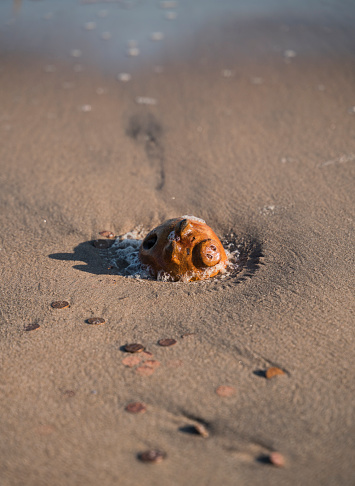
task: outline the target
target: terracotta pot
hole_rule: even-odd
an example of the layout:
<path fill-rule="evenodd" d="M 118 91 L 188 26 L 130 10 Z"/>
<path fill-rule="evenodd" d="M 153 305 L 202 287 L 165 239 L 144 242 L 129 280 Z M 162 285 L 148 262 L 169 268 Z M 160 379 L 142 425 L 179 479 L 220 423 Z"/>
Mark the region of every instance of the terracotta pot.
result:
<path fill-rule="evenodd" d="M 226 267 L 228 258 L 220 241 L 211 228 L 203 221 L 193 217 L 187 216 L 169 220 L 150 231 L 143 241 L 139 253 L 139 258 L 142 264 L 147 265 L 152 275 L 157 278 L 162 277 L 168 280 L 180 280 L 187 281 L 204 279 L 215 276 Z"/>

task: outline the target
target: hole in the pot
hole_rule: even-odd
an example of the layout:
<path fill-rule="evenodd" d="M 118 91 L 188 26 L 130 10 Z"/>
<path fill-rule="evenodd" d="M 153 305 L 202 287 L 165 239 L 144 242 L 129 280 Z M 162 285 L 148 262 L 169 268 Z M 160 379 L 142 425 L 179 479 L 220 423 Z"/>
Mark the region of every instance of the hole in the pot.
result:
<path fill-rule="evenodd" d="M 149 236 L 144 240 L 142 245 L 144 250 L 150 250 L 155 244 L 157 240 L 157 235 L 155 234 Z"/>

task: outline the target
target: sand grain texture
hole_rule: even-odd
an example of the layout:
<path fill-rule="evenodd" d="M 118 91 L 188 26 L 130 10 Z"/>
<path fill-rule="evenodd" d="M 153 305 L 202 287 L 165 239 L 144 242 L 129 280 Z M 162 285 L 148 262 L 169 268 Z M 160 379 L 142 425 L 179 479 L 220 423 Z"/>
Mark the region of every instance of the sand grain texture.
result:
<path fill-rule="evenodd" d="M 200 23 L 178 42 L 169 41 L 169 32 L 177 36 L 181 19 L 199 12 L 181 2 L 176 20 L 166 23 L 162 10 L 154 6 L 161 22 L 148 27 L 146 40 L 154 30 L 165 31 L 161 49 L 152 62 L 142 43 L 142 58 L 101 61 L 99 33 L 114 29 L 96 14 L 103 5 L 81 5 L 81 25 L 94 19 L 100 27 L 90 33 L 81 27 L 76 43 L 63 40 L 63 32 L 49 37 L 45 52 L 25 43 L 26 31 L 17 30 L 30 7 L 43 14 L 42 2 L 28 2 L 13 25 L 2 20 L 0 61 L 0 225 L 1 358 L 0 375 L 0 473 L 2 486 L 79 485 L 195 485 L 349 485 L 354 483 L 354 272 L 354 234 L 355 116 L 348 111 L 355 103 L 353 7 L 344 1 L 338 9 L 332 4 L 313 17 L 300 8 L 299 14 L 238 16 L 228 2 L 222 2 L 221 12 Z M 118 236 L 141 226 L 148 230 L 166 219 L 186 214 L 200 216 L 222 237 L 233 231 L 237 239 L 257 250 L 258 258 L 234 279 L 187 284 L 126 279 L 108 268 L 107 250 L 92 246 L 104 229 Z M 126 364 L 122 345 L 141 342 L 161 365 L 153 368 L 143 360 Z M 165 450 L 167 457 L 159 466 L 138 461 L 140 452 L 152 449 Z M 72 48 L 81 49 L 85 72 L 75 72 L 70 54 Z M 131 401 L 147 404 L 147 413 L 135 416 L 123 410 Z M 261 459 L 276 451 L 286 460 L 283 468 L 273 467 Z M 223 400 L 214 391 L 223 383 L 236 388 L 236 394 Z M 119 10 L 118 24 L 139 15 L 139 7 Z M 181 428 L 202 424 L 210 436 L 204 439 Z M 286 373 L 267 381 L 262 373 L 273 366 Z M 91 316 L 104 316 L 106 325 L 90 326 L 84 322 Z M 165 349 L 156 343 L 169 336 L 177 340 L 177 345 Z M 115 78 L 129 66 L 132 80 L 122 84 Z M 70 308 L 59 310 L 50 308 L 52 301 L 69 301 Z M 156 98 L 157 105 L 136 104 L 138 96 Z M 56 65 L 56 73 L 43 70 L 47 64 Z M 60 27 L 63 18 L 57 15 L 54 26 Z M 139 373 L 136 365 L 155 373 Z M 35 333 L 24 329 L 39 324 Z M 52 46 L 62 46 L 62 57 Z M 295 49 L 295 58 L 283 53 Z M 107 90 L 97 95 L 98 86 Z M 79 109 L 90 104 L 91 111 Z"/>

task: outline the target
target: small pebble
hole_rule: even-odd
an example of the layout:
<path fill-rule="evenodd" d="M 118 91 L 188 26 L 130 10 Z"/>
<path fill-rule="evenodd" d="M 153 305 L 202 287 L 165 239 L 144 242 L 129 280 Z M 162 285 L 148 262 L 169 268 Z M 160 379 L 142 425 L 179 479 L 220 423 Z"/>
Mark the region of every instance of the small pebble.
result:
<path fill-rule="evenodd" d="M 133 402 L 129 404 L 125 407 L 125 409 L 126 411 L 133 414 L 138 414 L 145 413 L 147 409 L 146 405 L 144 403 L 140 402 Z"/>
<path fill-rule="evenodd" d="M 60 309 L 69 308 L 70 306 L 69 302 L 65 301 L 55 301 L 51 303 L 51 307 L 55 309 Z"/>
<path fill-rule="evenodd" d="M 61 394 L 66 398 L 71 398 L 75 396 L 76 392 L 73 390 L 66 390 Z"/>
<path fill-rule="evenodd" d="M 40 328 L 40 325 L 36 323 L 32 324 L 30 324 L 25 327 L 24 330 L 27 332 L 37 330 Z"/>
<path fill-rule="evenodd" d="M 160 346 L 167 347 L 175 345 L 177 342 L 176 340 L 171 338 L 166 338 L 168 339 L 162 339 L 158 341 L 158 343 Z"/>
<path fill-rule="evenodd" d="M 87 105 L 82 105 L 80 108 L 81 111 L 84 112 L 88 112 L 92 111 L 92 109 L 91 105 L 85 104 Z"/>
<path fill-rule="evenodd" d="M 166 453 L 160 450 L 151 449 L 153 450 L 148 450 L 142 453 L 138 456 L 141 461 L 155 464 L 160 463 L 167 457 Z"/>
<path fill-rule="evenodd" d="M 270 463 L 275 466 L 280 467 L 284 467 L 285 463 L 285 459 L 283 455 L 281 453 L 277 452 L 271 452 L 268 458 Z"/>
<path fill-rule="evenodd" d="M 275 376 L 280 375 L 284 375 L 285 373 L 283 370 L 277 367 L 271 367 L 267 369 L 265 373 L 265 377 L 268 379 L 272 378 Z"/>
<path fill-rule="evenodd" d="M 112 231 L 104 230 L 99 233 L 100 235 L 106 238 L 113 238 L 115 237 L 114 233 L 110 232 Z"/>
<path fill-rule="evenodd" d="M 144 346 L 138 343 L 132 343 L 124 346 L 124 350 L 127 352 L 132 353 L 139 353 L 145 350 Z"/>
<path fill-rule="evenodd" d="M 222 397 L 230 397 L 235 395 L 236 394 L 236 390 L 235 388 L 231 386 L 221 385 L 216 390 L 216 394 Z"/>
<path fill-rule="evenodd" d="M 97 325 L 104 324 L 106 322 L 105 319 L 98 317 L 95 317 L 87 319 L 87 323 L 91 325 Z"/>

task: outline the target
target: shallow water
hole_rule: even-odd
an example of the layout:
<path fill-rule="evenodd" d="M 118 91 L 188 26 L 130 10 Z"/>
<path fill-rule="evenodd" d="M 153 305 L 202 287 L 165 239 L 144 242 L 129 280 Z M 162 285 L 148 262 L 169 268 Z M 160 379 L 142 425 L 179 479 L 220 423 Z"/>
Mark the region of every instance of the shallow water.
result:
<path fill-rule="evenodd" d="M 345 1 L 311 2 L 303 1 L 257 0 L 249 1 L 223 0 L 218 2 L 210 0 L 181 0 L 177 2 L 161 2 L 154 0 L 47 0 L 39 1 L 3 0 L 0 4 L 0 39 L 2 56 L 16 53 L 31 56 L 41 56 L 52 63 L 61 62 L 84 65 L 94 65 L 112 73 L 133 72 L 143 64 L 159 65 L 165 60 L 173 58 L 183 51 L 188 54 L 186 45 L 193 40 L 197 32 L 205 27 L 213 30 L 214 25 L 232 19 L 246 25 L 250 22 L 261 21 L 276 23 L 284 34 L 293 29 L 295 23 L 303 22 L 330 30 L 333 24 L 348 29 L 354 24 L 355 12 L 355 2 Z M 311 45 L 317 44 L 317 35 L 310 36 L 309 33 L 302 37 L 291 37 L 290 45 L 284 52 L 297 54 L 298 49 L 305 50 Z M 322 42 L 319 42 L 318 51 L 322 51 Z M 274 49 L 283 48 L 274 44 Z"/>

